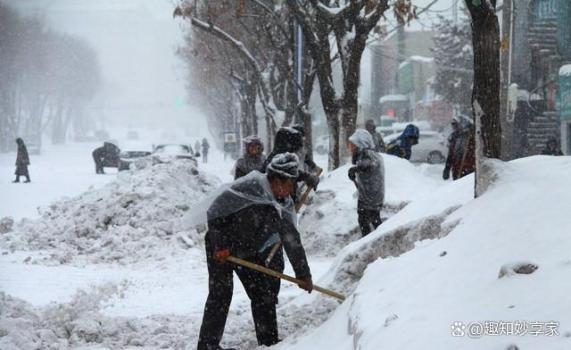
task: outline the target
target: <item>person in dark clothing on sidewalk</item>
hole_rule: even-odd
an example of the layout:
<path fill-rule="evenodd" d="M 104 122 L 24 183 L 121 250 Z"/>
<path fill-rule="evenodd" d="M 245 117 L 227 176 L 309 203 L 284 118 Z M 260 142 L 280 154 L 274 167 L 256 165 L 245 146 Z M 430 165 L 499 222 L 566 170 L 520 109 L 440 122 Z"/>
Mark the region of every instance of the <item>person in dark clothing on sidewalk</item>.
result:
<path fill-rule="evenodd" d="M 234 170 L 235 180 L 246 175 L 252 171 L 256 170 L 261 172 L 263 168 L 266 159 L 264 155 L 262 154 L 263 150 L 263 144 L 261 140 L 258 136 L 248 136 L 243 140 L 244 146 L 244 155 L 236 161 Z"/>
<path fill-rule="evenodd" d="M 373 139 L 375 146 L 374 151 L 384 153 L 385 151 L 385 144 L 382 135 L 376 131 L 376 126 L 374 120 L 370 119 L 368 120 L 367 120 L 365 124 L 365 128 L 371 135 Z"/>
<path fill-rule="evenodd" d="M 224 262 L 227 257 L 232 255 L 263 266 L 276 238 L 280 238 L 297 277 L 304 282 L 299 287 L 311 293 L 313 285 L 310 271 L 305 253 L 295 223 L 295 214 L 291 197 L 298 174 L 298 160 L 295 154 L 277 154 L 267 168 L 267 175 L 254 171 L 234 182 L 230 187 L 217 197 L 207 211 L 208 229 L 205 239 L 205 243 L 209 280 L 209 292 L 205 307 L 198 343 L 198 350 L 219 350 L 233 291 L 233 271 L 237 274 L 245 289 L 250 300 L 258 344 L 268 346 L 274 345 L 279 341 L 278 334 L 276 308 L 281 280 L 250 269 Z M 283 253 L 281 248 L 267 267 L 280 272 L 284 269 Z"/>
<path fill-rule="evenodd" d="M 349 169 L 348 174 L 350 180 L 354 182 L 358 191 L 358 204 L 357 208 L 359 225 L 363 236 L 367 235 L 382 223 L 380 212 L 384 203 L 384 194 L 385 190 L 384 177 L 384 162 L 380 153 L 374 151 L 375 144 L 369 132 L 362 129 L 357 129 L 349 139 L 348 145 L 354 166 Z"/>
<path fill-rule="evenodd" d="M 386 148 L 387 149 L 386 153 L 410 160 L 412 153 L 412 146 L 418 144 L 419 136 L 419 128 L 412 124 L 408 124 L 402 134 L 396 139 L 388 144 Z"/>
<path fill-rule="evenodd" d="M 448 153 L 443 174 L 443 179 L 448 180 L 451 172 L 454 180 L 459 179 L 475 171 L 475 147 L 474 130 L 472 120 L 466 116 L 456 116 L 452 122 L 452 127 L 453 131 L 448 140 Z"/>
<path fill-rule="evenodd" d="M 13 183 L 19 183 L 20 176 L 25 176 L 26 178 L 25 183 L 31 183 L 28 167 L 30 163 L 28 152 L 24 142 L 21 138 L 16 138 L 17 148 L 17 156 L 15 164 L 16 168 L 15 173 L 16 177 Z"/>
<path fill-rule="evenodd" d="M 288 153 L 292 153 L 296 154 L 301 153 L 303 146 L 303 134 L 298 130 L 288 127 L 282 127 L 277 132 L 274 141 L 274 146 L 272 151 L 268 156 L 262 169 L 264 173 L 268 166 L 277 154 Z M 297 182 L 304 182 L 309 187 L 316 189 L 319 183 L 319 177 L 303 169 L 303 165 L 300 160 Z M 296 195 L 294 193 L 294 200 L 296 199 Z"/>
<path fill-rule="evenodd" d="M 210 146 L 206 138 L 203 138 L 202 143 L 202 155 L 203 163 L 207 163 L 208 159 L 208 153 Z"/>
<path fill-rule="evenodd" d="M 556 138 L 553 137 L 548 140 L 546 144 L 546 148 L 540 153 L 543 155 L 560 156 L 564 155 L 560 148 L 558 147 L 558 143 Z"/>

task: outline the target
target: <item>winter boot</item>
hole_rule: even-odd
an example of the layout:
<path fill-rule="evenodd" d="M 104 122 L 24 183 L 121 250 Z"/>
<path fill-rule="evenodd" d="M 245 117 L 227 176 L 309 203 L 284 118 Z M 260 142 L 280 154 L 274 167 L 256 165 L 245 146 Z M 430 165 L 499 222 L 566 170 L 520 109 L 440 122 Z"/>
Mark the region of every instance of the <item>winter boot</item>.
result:
<path fill-rule="evenodd" d="M 24 182 L 25 183 L 30 183 L 31 181 L 29 175 Z"/>
<path fill-rule="evenodd" d="M 19 180 L 19 176 L 17 176 L 15 180 L 11 182 L 14 183 L 19 183 L 20 181 Z"/>

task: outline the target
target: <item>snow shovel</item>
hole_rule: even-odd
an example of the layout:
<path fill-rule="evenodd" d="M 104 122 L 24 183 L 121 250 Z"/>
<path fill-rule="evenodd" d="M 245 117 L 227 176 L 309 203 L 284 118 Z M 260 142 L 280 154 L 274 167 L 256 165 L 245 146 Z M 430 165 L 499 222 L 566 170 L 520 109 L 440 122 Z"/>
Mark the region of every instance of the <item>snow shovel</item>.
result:
<path fill-rule="evenodd" d="M 304 282 L 300 280 L 290 276 L 265 267 L 233 256 L 228 256 L 226 260 L 238 265 L 246 267 L 268 275 L 288 281 L 299 285 L 299 284 L 303 285 Z M 313 289 L 321 293 L 338 299 L 342 301 L 345 301 L 345 296 L 341 294 L 331 290 L 321 287 L 317 285 L 313 285 Z"/>
<path fill-rule="evenodd" d="M 301 208 L 304 204 L 313 188 L 309 187 L 308 187 L 301 197 L 299 202 L 295 205 L 295 210 L 297 214 Z M 271 261 L 281 246 L 281 241 L 278 241 L 273 247 L 265 261 L 265 265 L 268 266 Z M 323 170 L 321 167 L 315 175 L 319 177 L 322 174 Z"/>

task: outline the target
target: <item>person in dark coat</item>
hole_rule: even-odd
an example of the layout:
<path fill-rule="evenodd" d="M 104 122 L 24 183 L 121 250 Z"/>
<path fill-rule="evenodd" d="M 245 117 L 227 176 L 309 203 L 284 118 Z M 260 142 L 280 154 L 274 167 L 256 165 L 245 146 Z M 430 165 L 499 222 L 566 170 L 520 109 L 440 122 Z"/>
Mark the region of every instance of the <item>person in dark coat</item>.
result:
<path fill-rule="evenodd" d="M 453 180 L 456 180 L 465 176 L 475 171 L 475 144 L 473 123 L 469 117 L 463 116 L 458 116 L 453 119 L 452 124 L 453 131 L 448 140 L 448 153 L 443 174 L 443 179 L 448 181 L 451 171 Z"/>
<path fill-rule="evenodd" d="M 268 156 L 264 165 L 263 170 L 265 172 L 268 165 L 277 154 L 286 153 L 292 153 L 296 154 L 300 153 L 303 147 L 303 134 L 298 130 L 288 127 L 282 127 L 277 132 L 274 141 L 274 146 L 272 151 Z M 310 173 L 310 172 L 304 170 L 302 164 L 300 164 L 300 168 L 298 182 L 304 182 L 307 186 L 316 189 L 319 183 L 319 177 Z"/>
<path fill-rule="evenodd" d="M 13 182 L 16 183 L 20 182 L 20 176 L 25 176 L 26 178 L 25 183 L 31 183 L 28 167 L 30 163 L 28 152 L 24 142 L 21 138 L 16 138 L 17 148 L 17 156 L 15 164 L 16 168 L 15 173 L 16 177 Z"/>
<path fill-rule="evenodd" d="M 114 144 L 110 142 L 104 142 L 103 146 L 95 149 L 92 153 L 93 158 L 95 164 L 96 174 L 105 174 L 104 167 L 118 167 L 120 160 L 120 149 Z"/>
<path fill-rule="evenodd" d="M 558 143 L 556 138 L 553 137 L 548 140 L 546 144 L 546 148 L 540 153 L 543 155 L 560 156 L 564 155 L 560 148 L 559 149 Z"/>
<path fill-rule="evenodd" d="M 197 346 L 198 350 L 215 350 L 222 349 L 220 345 L 233 293 L 233 271 L 237 274 L 250 300 L 257 340 L 259 345 L 271 346 L 279 342 L 276 309 L 281 280 L 256 271 L 224 261 L 230 255 L 238 257 L 263 266 L 277 236 L 283 241 L 283 246 L 297 278 L 304 282 L 298 286 L 311 293 L 313 286 L 312 279 L 305 252 L 295 225 L 295 214 L 291 197 L 298 174 L 298 160 L 295 154 L 288 153 L 275 156 L 267 169 L 267 175 L 254 171 L 234 182 L 230 187 L 217 197 L 207 211 L 208 229 L 205 238 L 205 245 L 209 278 L 209 289 Z M 281 248 L 267 267 L 280 272 L 284 269 L 283 252 Z"/>
<path fill-rule="evenodd" d="M 207 163 L 208 153 L 210 146 L 206 138 L 203 138 L 202 143 L 202 155 L 203 163 Z"/>
<path fill-rule="evenodd" d="M 405 127 L 405 129 L 401 135 L 387 146 L 387 153 L 403 158 L 410 160 L 412 153 L 412 146 L 418 144 L 419 136 L 419 128 L 412 124 L 410 124 Z"/>
<path fill-rule="evenodd" d="M 261 172 L 263 168 L 266 159 L 263 153 L 263 144 L 260 138 L 256 135 L 247 137 L 243 140 L 244 146 L 244 155 L 236 161 L 234 170 L 235 180 L 246 175 L 252 171 L 256 170 Z"/>
<path fill-rule="evenodd" d="M 377 152 L 385 153 L 385 144 L 382 135 L 376 131 L 376 126 L 374 120 L 370 119 L 368 120 L 367 120 L 365 124 L 365 128 L 371 135 L 373 139 L 373 141 L 375 145 L 374 150 Z"/>
<path fill-rule="evenodd" d="M 350 180 L 354 182 L 358 190 L 358 221 L 363 237 L 367 235 L 378 227 L 382 223 L 380 212 L 384 203 L 384 194 L 385 190 L 384 177 L 384 162 L 380 153 L 375 151 L 375 145 L 372 137 L 368 131 L 361 129 L 357 129 L 353 135 L 349 138 L 348 146 L 351 154 L 353 167 L 349 168 L 348 175 Z"/>

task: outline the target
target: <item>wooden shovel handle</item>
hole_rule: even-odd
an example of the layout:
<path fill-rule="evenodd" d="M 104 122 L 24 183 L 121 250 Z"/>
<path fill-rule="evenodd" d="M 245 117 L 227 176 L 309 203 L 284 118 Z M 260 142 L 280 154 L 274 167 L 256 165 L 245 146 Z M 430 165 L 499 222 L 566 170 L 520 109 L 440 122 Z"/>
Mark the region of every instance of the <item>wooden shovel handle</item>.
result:
<path fill-rule="evenodd" d="M 276 271 L 262 266 L 233 256 L 229 256 L 226 260 L 238 265 L 240 265 L 257 271 L 262 273 L 294 283 L 299 285 L 303 285 L 304 281 L 295 278 L 285 274 Z M 331 290 L 321 287 L 317 285 L 313 285 L 313 289 L 321 293 L 338 299 L 342 301 L 345 300 L 345 296 L 341 294 Z"/>

